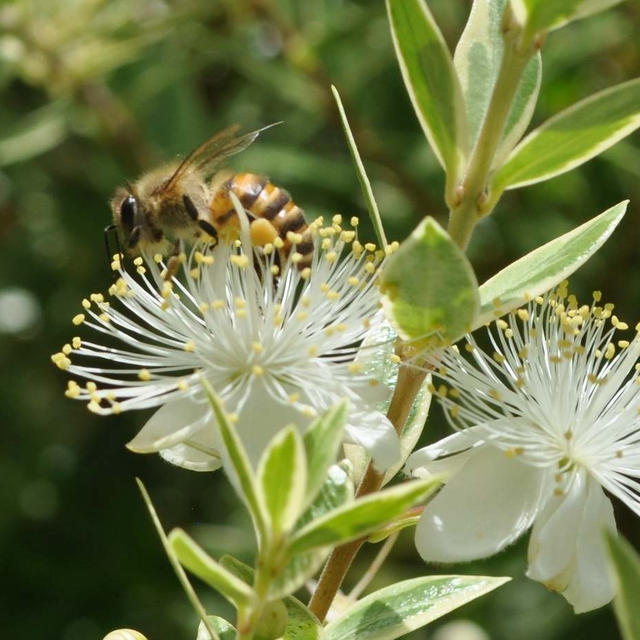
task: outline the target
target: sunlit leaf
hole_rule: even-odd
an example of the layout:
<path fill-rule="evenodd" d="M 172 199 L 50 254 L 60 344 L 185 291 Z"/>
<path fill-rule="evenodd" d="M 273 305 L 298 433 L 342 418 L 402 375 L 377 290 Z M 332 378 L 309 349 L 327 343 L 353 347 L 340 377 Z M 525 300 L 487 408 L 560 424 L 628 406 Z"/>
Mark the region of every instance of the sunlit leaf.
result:
<path fill-rule="evenodd" d="M 207 620 L 210 626 L 215 629 L 220 640 L 235 640 L 236 634 L 235 628 L 228 622 L 222 618 L 217 616 L 207 616 Z M 202 622 L 201 622 L 199 626 L 196 640 L 212 640 L 211 636 Z"/>
<path fill-rule="evenodd" d="M 455 176 L 461 159 L 465 152 L 466 139 L 464 109 L 460 87 L 447 46 L 424 0 L 387 0 L 387 7 L 395 49 L 406 87 L 419 120 L 434 152 L 450 178 Z"/>
<path fill-rule="evenodd" d="M 440 481 L 437 477 L 421 480 L 409 481 L 364 497 L 330 512 L 324 516 L 311 522 L 304 527 L 291 539 L 290 553 L 301 553 L 315 548 L 344 543 L 368 534 L 401 514 L 416 503 L 423 500 L 439 486 Z"/>
<path fill-rule="evenodd" d="M 301 514 L 304 504 L 307 479 L 307 463 L 302 439 L 295 426 L 290 426 L 280 431 L 271 441 L 262 456 L 258 470 L 258 485 L 262 493 L 262 500 L 270 519 L 270 530 L 273 534 L 289 530 Z"/>
<path fill-rule="evenodd" d="M 325 628 L 325 640 L 393 640 L 421 627 L 504 584 L 510 578 L 475 576 L 428 576 L 400 582 L 370 594 L 356 603 L 344 614 Z"/>
<path fill-rule="evenodd" d="M 507 0 L 474 0 L 469 19 L 456 48 L 454 56 L 454 65 L 460 81 L 465 106 L 470 150 L 475 143 L 487 111 L 504 52 L 504 44 L 502 26 L 503 15 Z M 503 131 L 502 137 L 495 154 L 494 165 L 499 165 L 502 160 L 520 139 L 529 123 L 537 100 L 542 74 L 542 60 L 538 51 L 531 59 L 525 68 Z"/>
<path fill-rule="evenodd" d="M 567 233 L 534 250 L 505 268 L 487 281 L 479 288 L 481 304 L 481 309 L 474 325 L 475 329 L 522 305 L 528 300 L 551 289 L 565 279 L 597 251 L 611 234 L 625 214 L 628 201 L 623 201 L 587 222 Z"/>
<path fill-rule="evenodd" d="M 531 133 L 514 149 L 503 166 L 498 170 L 492 181 L 491 189 L 499 192 L 505 189 L 511 189 L 543 181 L 570 170 L 594 157 L 637 129 L 640 125 L 640 79 L 635 79 L 597 93 L 556 115 Z"/>
<path fill-rule="evenodd" d="M 425 345 L 445 344 L 454 341 L 470 330 L 479 307 L 477 283 L 473 270 L 465 255 L 433 218 L 427 217 L 388 259 L 382 271 L 380 280 L 384 308 L 388 319 L 404 340 L 424 341 Z"/>
<path fill-rule="evenodd" d="M 253 592 L 245 584 L 207 554 L 190 536 L 180 529 L 173 529 L 168 538 L 171 546 L 178 559 L 183 566 L 196 575 L 225 597 L 237 607 L 249 603 L 253 596 Z"/>

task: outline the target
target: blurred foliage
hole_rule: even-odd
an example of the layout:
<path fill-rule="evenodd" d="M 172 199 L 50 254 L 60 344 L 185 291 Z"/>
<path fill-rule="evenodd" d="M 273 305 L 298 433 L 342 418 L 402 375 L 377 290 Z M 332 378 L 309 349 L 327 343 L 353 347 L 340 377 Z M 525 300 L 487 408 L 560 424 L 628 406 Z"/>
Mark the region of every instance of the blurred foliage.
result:
<path fill-rule="evenodd" d="M 115 186 L 161 159 L 184 153 L 221 127 L 237 121 L 247 130 L 284 120 L 234 161 L 232 166 L 266 174 L 289 190 L 310 216 L 335 212 L 366 214 L 330 91 L 330 82 L 339 88 L 391 240 L 401 239 L 428 213 L 444 224 L 443 178 L 412 111 L 394 59 L 383 3 L 364 0 L 50 0 L 19 0 L 0 3 L 0 343 L 3 426 L 0 437 L 0 561 L 4 586 L 0 612 L 4 636 L 19 640 L 47 637 L 74 640 L 100 638 L 113 627 L 136 627 L 152 638 L 194 638 L 197 623 L 163 553 L 133 482 L 135 474 L 143 478 L 167 528 L 181 524 L 208 542 L 211 553 L 231 552 L 244 559 L 251 553 L 247 522 L 222 474 L 200 475 L 168 466 L 157 457 L 134 456 L 123 447 L 146 418 L 136 413 L 101 420 L 63 397 L 65 381 L 48 359 L 74 332 L 70 321 L 86 293 L 107 289 L 110 279 L 102 247 L 102 228 L 110 221 L 106 202 Z M 469 251 L 480 282 L 520 255 L 627 197 L 633 200 L 626 218 L 607 245 L 573 278 L 573 288 L 584 295 L 598 287 L 627 319 L 639 317 L 640 137 L 636 134 L 579 170 L 539 185 L 508 193 L 492 217 L 480 224 Z M 640 3 L 632 1 L 551 35 L 543 50 L 543 84 L 534 124 L 589 94 L 639 74 Z M 563 600 L 524 578 L 525 541 L 491 560 L 463 566 L 458 571 L 517 576 L 512 584 L 460 610 L 454 617 L 470 617 L 495 640 L 557 640 L 570 637 L 619 638 L 610 607 L 575 618 Z M 427 572 L 406 534 L 372 588 Z M 471 0 L 433 0 L 429 3 L 452 47 L 460 34 Z M 627 538 L 638 543 L 638 521 L 622 508 L 617 519 Z M 199 585 L 210 612 L 229 614 L 228 607 Z M 435 409 L 428 439 L 444 433 Z M 437 625 L 411 637 L 433 638 Z M 364 553 L 349 581 L 354 582 L 367 557 Z"/>

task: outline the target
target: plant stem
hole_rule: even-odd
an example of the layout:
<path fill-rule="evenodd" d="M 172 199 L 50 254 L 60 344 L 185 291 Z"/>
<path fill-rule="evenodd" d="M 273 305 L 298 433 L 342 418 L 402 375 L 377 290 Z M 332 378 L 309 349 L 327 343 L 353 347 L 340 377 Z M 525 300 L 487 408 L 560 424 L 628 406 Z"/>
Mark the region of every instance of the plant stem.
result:
<path fill-rule="evenodd" d="M 467 246 L 478 218 L 488 214 L 496 203 L 498 199 L 487 197 L 486 189 L 496 151 L 502 137 L 505 125 L 524 70 L 535 50 L 534 46 L 528 46 L 523 51 L 519 45 L 519 32 L 508 24 L 508 14 L 505 19 L 504 50 L 500 67 L 486 115 L 470 157 L 464 177 L 458 188 L 459 197 L 450 210 L 448 233 L 463 251 Z"/>
<path fill-rule="evenodd" d="M 357 553 L 366 539 L 360 539 L 338 547 L 331 552 L 319 579 L 318 584 L 309 603 L 309 609 L 317 616 L 319 620 L 323 621 L 343 580 Z M 388 418 L 398 433 L 402 432 L 414 401 L 426 376 L 426 371 L 405 366 L 400 366 L 397 383 L 387 414 Z M 370 462 L 356 491 L 356 498 L 378 491 L 382 485 L 385 473 L 379 473 Z"/>

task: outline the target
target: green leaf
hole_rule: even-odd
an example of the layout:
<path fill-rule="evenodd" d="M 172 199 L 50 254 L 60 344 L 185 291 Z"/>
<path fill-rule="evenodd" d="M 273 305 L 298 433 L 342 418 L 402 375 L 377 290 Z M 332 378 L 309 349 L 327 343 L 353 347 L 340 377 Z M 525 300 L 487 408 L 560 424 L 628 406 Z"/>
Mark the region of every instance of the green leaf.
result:
<path fill-rule="evenodd" d="M 388 259 L 382 271 L 380 280 L 384 306 L 387 318 L 404 340 L 420 341 L 424 347 L 452 343 L 470 330 L 479 307 L 477 283 L 473 270 L 465 255 L 433 218 L 427 217 Z"/>
<path fill-rule="evenodd" d="M 438 477 L 407 482 L 365 497 L 331 511 L 322 517 L 311 522 L 296 533 L 290 542 L 290 553 L 295 554 L 316 548 L 345 543 L 363 536 L 391 521 L 416 503 L 423 500 L 440 485 Z"/>
<path fill-rule="evenodd" d="M 492 181 L 491 190 L 500 192 L 505 189 L 511 189 L 546 180 L 575 168 L 602 152 L 632 132 L 640 126 L 640 78 L 604 90 L 576 104 L 553 117 L 531 133 L 514 149 L 503 166 L 498 170 Z"/>
<path fill-rule="evenodd" d="M 387 0 L 387 7 L 391 30 L 397 56 L 406 87 L 421 125 L 434 152 L 447 173 L 448 182 L 454 182 L 460 162 L 466 151 L 465 146 L 466 138 L 464 108 L 460 87 L 447 46 L 424 0 Z"/>
<path fill-rule="evenodd" d="M 524 28 L 529 40 L 538 34 L 559 28 L 572 21 L 606 9 L 616 4 L 622 0 L 511 0 L 514 15 L 516 19 Z"/>
<path fill-rule="evenodd" d="M 469 19 L 456 48 L 454 56 L 454 65 L 460 81 L 465 106 L 469 139 L 468 148 L 472 149 L 477 139 L 481 126 L 486 114 L 498 74 L 504 51 L 504 44 L 502 28 L 503 14 L 508 0 L 474 0 Z M 531 59 L 525 68 L 510 111 L 506 121 L 504 130 L 494 158 L 494 165 L 498 165 L 520 139 L 529 123 L 537 100 L 542 74 L 541 54 L 537 52 Z"/>
<path fill-rule="evenodd" d="M 341 506 L 353 500 L 355 489 L 347 473 L 338 465 L 332 465 L 325 474 L 325 481 L 313 502 L 296 524 L 295 530 L 299 530 L 308 523 Z M 329 549 L 315 549 L 304 553 L 297 554 L 290 558 L 283 570 L 271 583 L 269 589 L 269 595 L 273 598 L 285 596 L 295 591 L 317 572 L 329 553 Z"/>
<path fill-rule="evenodd" d="M 321 624 L 314 614 L 301 602 L 293 596 L 287 596 L 282 599 L 288 613 L 287 627 L 283 636 L 284 640 L 318 640 L 323 637 Z M 240 561 L 229 555 L 225 555 L 220 559 L 220 563 L 242 580 L 248 584 L 252 582 L 254 578 L 254 573 L 252 569 Z"/>
<path fill-rule="evenodd" d="M 348 402 L 345 400 L 334 406 L 313 422 L 304 433 L 304 446 L 306 454 L 307 465 L 306 501 L 312 501 L 327 479 L 327 470 L 336 460 L 348 414 Z"/>
<path fill-rule="evenodd" d="M 417 525 L 422 513 L 422 509 L 414 509 L 407 512 L 384 527 L 371 533 L 368 537 L 368 542 L 373 543 L 378 543 L 387 538 L 391 535 L 402 530 L 403 529 Z"/>
<path fill-rule="evenodd" d="M 236 634 L 236 630 L 229 622 L 218 616 L 207 616 L 207 621 L 215 630 L 219 639 L 222 640 L 235 640 Z M 211 640 L 211 636 L 202 622 L 201 621 L 196 640 Z"/>
<path fill-rule="evenodd" d="M 538 248 L 508 266 L 480 286 L 481 311 L 474 325 L 474 329 L 495 319 L 524 304 L 530 299 L 551 289 L 569 276 L 601 247 L 616 227 L 626 212 L 628 201 L 623 201 L 582 225 Z"/>
<path fill-rule="evenodd" d="M 348 121 L 340 96 L 335 86 L 332 85 L 331 89 L 336 102 L 341 121 L 352 159 L 355 166 L 363 195 L 367 204 L 370 219 L 374 228 L 378 242 L 383 249 L 388 245 L 378 207 L 372 189 L 353 136 Z"/>
<path fill-rule="evenodd" d="M 404 581 L 382 589 L 367 596 L 355 603 L 345 614 L 325 627 L 325 640 L 392 640 L 419 628 L 504 584 L 510 578 L 502 578 L 475 576 L 428 576 Z"/>
<path fill-rule="evenodd" d="M 160 538 L 162 545 L 173 568 L 192 606 L 200 618 L 209 635 L 212 640 L 218 640 L 218 636 L 214 627 L 209 621 L 206 612 L 195 591 L 190 583 L 186 574 L 167 537 L 148 493 L 143 483 L 136 477 L 136 482 L 142 495 L 144 501 L 149 512 L 154 526 Z"/>
<path fill-rule="evenodd" d="M 234 486 L 247 505 L 253 519 L 257 532 L 261 539 L 265 538 L 267 534 L 265 507 L 261 500 L 257 487 L 255 476 L 245 449 L 236 431 L 223 408 L 222 404 L 206 379 L 202 376 L 201 383 L 213 410 L 230 462 L 235 472 Z"/>
<path fill-rule="evenodd" d="M 640 618 L 638 606 L 638 599 L 640 592 L 640 556 L 626 540 L 608 531 L 607 536 L 612 569 L 617 586 L 617 594 L 614 600 L 614 608 L 622 634 L 623 640 L 640 640 Z"/>
<path fill-rule="evenodd" d="M 168 537 L 169 543 L 181 564 L 229 600 L 237 608 L 250 602 L 253 596 L 253 591 L 245 584 L 212 558 L 185 532 L 180 529 L 174 529 Z"/>
<path fill-rule="evenodd" d="M 262 456 L 258 470 L 258 481 L 262 494 L 262 501 L 270 518 L 271 532 L 277 534 L 285 531 L 289 531 L 301 514 L 304 504 L 307 479 L 307 463 L 302 439 L 295 426 L 289 426 L 277 433 L 271 441 Z"/>

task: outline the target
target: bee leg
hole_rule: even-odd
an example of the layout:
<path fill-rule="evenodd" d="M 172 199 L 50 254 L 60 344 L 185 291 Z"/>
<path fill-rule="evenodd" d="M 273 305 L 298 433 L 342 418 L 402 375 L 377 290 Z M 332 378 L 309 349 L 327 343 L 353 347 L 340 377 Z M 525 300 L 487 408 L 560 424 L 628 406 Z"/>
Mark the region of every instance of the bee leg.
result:
<path fill-rule="evenodd" d="M 181 245 L 179 239 L 175 243 L 173 252 L 167 261 L 166 269 L 163 275 L 163 280 L 168 281 L 172 279 L 177 273 L 181 263 L 182 262 L 180 257 L 181 251 Z"/>
<path fill-rule="evenodd" d="M 190 218 L 195 222 L 198 221 L 199 216 L 198 211 L 195 205 L 192 200 L 189 196 L 185 194 L 182 198 L 185 209 Z"/>
<path fill-rule="evenodd" d="M 200 229 L 213 238 L 217 240 L 218 236 L 217 230 L 212 224 L 207 221 L 203 219 L 198 219 L 197 222 Z"/>
<path fill-rule="evenodd" d="M 109 269 L 115 254 L 123 258 L 124 255 L 120 244 L 120 240 L 117 232 L 117 228 L 115 224 L 111 224 L 104 228 L 104 245 Z M 116 252 L 112 251 L 110 239 L 110 235 L 113 235 L 115 239 Z M 117 279 L 118 274 L 114 272 L 114 279 Z"/>

